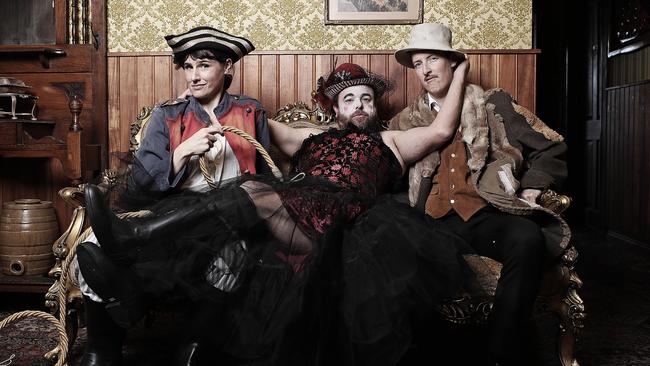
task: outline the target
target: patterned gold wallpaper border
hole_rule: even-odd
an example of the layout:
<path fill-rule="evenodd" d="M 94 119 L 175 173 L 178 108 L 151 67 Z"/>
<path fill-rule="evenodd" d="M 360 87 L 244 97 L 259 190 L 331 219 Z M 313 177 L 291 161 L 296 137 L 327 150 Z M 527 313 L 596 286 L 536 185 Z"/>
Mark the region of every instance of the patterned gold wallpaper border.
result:
<path fill-rule="evenodd" d="M 163 38 L 167 34 L 177 34 L 197 25 L 210 25 L 231 33 L 248 37 L 256 46 L 258 50 L 293 51 L 340 50 L 391 50 L 407 45 L 411 25 L 324 25 L 324 0 L 200 0 L 196 1 L 180 0 L 108 0 L 108 52 L 159 52 L 168 50 Z M 454 33 L 454 47 L 466 49 L 530 49 L 532 44 L 532 0 L 424 0 L 424 20 L 446 23 Z"/>

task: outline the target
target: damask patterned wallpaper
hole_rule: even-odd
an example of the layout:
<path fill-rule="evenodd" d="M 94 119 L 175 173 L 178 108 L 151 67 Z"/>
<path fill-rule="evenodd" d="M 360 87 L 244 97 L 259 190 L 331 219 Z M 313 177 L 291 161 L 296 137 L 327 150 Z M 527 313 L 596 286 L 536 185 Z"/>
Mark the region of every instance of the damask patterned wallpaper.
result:
<path fill-rule="evenodd" d="M 391 50 L 405 46 L 408 42 L 411 25 L 324 25 L 324 0 L 151 0 L 108 0 L 108 47 L 110 52 L 144 52 L 169 51 L 162 37 L 167 34 L 177 34 L 199 25 L 210 25 L 230 33 L 246 36 L 255 44 L 257 50 L 294 50 L 299 51 L 322 50 Z M 532 0 L 424 0 L 424 20 L 440 22 L 449 25 L 454 34 L 453 44 L 456 48 L 475 49 L 492 48 L 501 49 L 532 48 Z"/>

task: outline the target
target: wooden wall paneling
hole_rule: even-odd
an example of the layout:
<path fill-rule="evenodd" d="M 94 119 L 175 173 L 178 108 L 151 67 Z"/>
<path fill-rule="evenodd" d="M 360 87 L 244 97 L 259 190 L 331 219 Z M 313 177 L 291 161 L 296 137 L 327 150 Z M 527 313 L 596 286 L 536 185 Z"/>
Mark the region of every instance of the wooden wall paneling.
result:
<path fill-rule="evenodd" d="M 279 102 L 279 106 L 283 106 L 290 103 L 295 103 L 297 100 L 297 93 L 295 79 L 294 79 L 297 67 L 296 57 L 293 55 L 279 55 L 279 62 L 280 73 L 279 78 L 279 87 L 280 93 Z"/>
<path fill-rule="evenodd" d="M 632 103 L 636 87 L 634 86 L 626 88 L 626 93 L 625 106 L 626 110 L 625 123 L 625 142 L 623 158 L 624 164 L 623 186 L 625 189 L 626 198 L 623 203 L 623 208 L 626 218 L 624 221 L 624 231 L 634 238 L 632 223 L 633 221 L 632 210 L 632 198 L 637 196 L 632 196 L 632 173 L 636 176 L 639 172 L 633 172 L 631 168 L 635 158 L 632 154 L 633 148 L 634 118 L 634 106 Z"/>
<path fill-rule="evenodd" d="M 624 211 L 627 217 L 625 221 L 625 229 L 631 236 L 636 237 L 636 233 L 637 229 L 634 224 L 634 203 L 632 197 L 639 197 L 634 194 L 633 183 L 634 179 L 641 172 L 631 170 L 637 158 L 633 155 L 634 149 L 633 143 L 635 130 L 635 107 L 634 103 L 637 86 L 632 86 L 626 90 L 627 94 L 626 103 L 627 114 L 626 119 L 626 136 L 625 159 L 624 187 L 626 187 L 626 193 L 630 199 L 626 199 L 624 203 Z"/>
<path fill-rule="evenodd" d="M 174 94 L 173 96 L 172 81 L 174 69 L 171 57 L 165 56 L 155 56 L 153 62 L 154 81 L 153 92 L 153 97 L 154 103 L 159 103 L 171 99 L 176 96 Z"/>
<path fill-rule="evenodd" d="M 536 110 L 536 83 L 535 79 L 536 71 L 536 54 L 517 54 L 516 70 L 517 76 L 517 91 L 516 98 L 520 105 L 521 105 L 535 113 Z"/>
<path fill-rule="evenodd" d="M 636 116 L 638 112 L 639 85 L 635 85 L 627 89 L 629 93 L 628 98 L 627 134 L 626 151 L 627 164 L 625 164 L 627 169 L 626 174 L 627 181 L 626 183 L 628 198 L 625 202 L 627 206 L 625 211 L 629 218 L 625 221 L 627 231 L 634 237 L 639 238 L 639 228 L 634 225 L 634 219 L 636 216 L 634 210 L 634 204 L 639 196 L 638 192 L 635 188 L 635 182 L 639 179 L 640 175 L 638 170 L 634 170 L 634 165 L 640 157 L 634 155 L 634 136 L 637 132 L 637 121 Z"/>
<path fill-rule="evenodd" d="M 370 55 L 366 54 L 361 55 L 357 54 L 356 54 L 351 56 L 351 62 L 359 65 L 367 69 L 370 67 Z"/>
<path fill-rule="evenodd" d="M 369 55 L 369 59 L 368 68 L 370 72 L 381 75 L 388 78 L 389 69 L 388 71 L 388 55 L 378 55 L 372 54 L 374 55 Z"/>
<path fill-rule="evenodd" d="M 622 128 L 621 124 L 622 118 L 622 109 L 620 104 L 622 91 L 623 90 L 619 89 L 614 91 L 613 98 L 613 114 L 611 117 L 610 122 L 612 125 L 612 135 L 613 139 L 612 148 L 609 158 L 612 164 L 613 169 L 610 171 L 614 174 L 609 176 L 608 184 L 612 185 L 613 189 L 612 204 L 609 208 L 613 216 L 613 225 L 609 228 L 620 232 L 621 223 L 620 218 L 621 214 L 620 205 L 621 194 L 620 189 L 621 185 L 616 181 L 620 178 L 622 171 L 622 165 L 620 161 L 621 143 L 623 140 L 621 137 Z"/>
<path fill-rule="evenodd" d="M 480 55 L 476 54 L 469 54 L 468 57 L 470 64 L 470 68 L 467 79 L 469 83 L 480 85 L 481 70 L 480 59 Z"/>
<path fill-rule="evenodd" d="M 396 61 L 394 57 L 389 57 L 387 64 L 388 72 L 387 76 L 395 85 L 393 92 L 388 96 L 389 102 L 389 110 L 385 111 L 389 115 L 394 115 L 400 111 L 406 105 L 407 87 L 405 84 L 404 80 L 406 80 L 406 69 Z"/>
<path fill-rule="evenodd" d="M 369 67 L 370 72 L 381 75 L 389 79 L 388 60 L 388 55 L 369 55 Z M 390 92 L 384 95 L 379 101 L 378 109 L 380 113 L 379 116 L 382 119 L 386 120 L 389 116 L 387 112 L 389 108 L 389 98 Z"/>
<path fill-rule="evenodd" d="M 643 154 L 643 146 L 647 143 L 642 139 L 645 134 L 644 115 L 644 102 L 642 98 L 644 95 L 644 85 L 637 85 L 636 88 L 635 116 L 634 114 L 635 128 L 632 143 L 634 151 L 633 155 L 635 158 L 635 166 L 632 168 L 634 181 L 633 186 L 634 195 L 637 199 L 633 200 L 635 205 L 631 222 L 637 230 L 636 235 L 641 240 L 648 243 L 648 232 L 650 232 L 647 225 L 639 225 L 639 218 L 642 214 L 649 202 L 640 200 L 643 190 L 647 190 L 650 183 L 648 179 L 650 175 L 648 170 L 644 167 L 648 165 L 647 156 Z"/>
<path fill-rule="evenodd" d="M 618 201 L 619 193 L 618 191 L 619 185 L 614 181 L 620 174 L 618 170 L 621 165 L 615 163 L 615 158 L 618 154 L 618 148 L 620 147 L 620 143 L 618 139 L 620 128 L 616 122 L 620 120 L 618 104 L 618 89 L 611 92 L 611 112 L 608 116 L 608 123 L 610 126 L 610 135 L 611 140 L 610 147 L 607 158 L 610 168 L 608 171 L 608 178 L 606 181 L 610 187 L 610 204 L 608 207 L 610 218 L 609 223 L 610 221 L 609 229 L 618 229 L 619 224 L 618 219 L 619 206 Z"/>
<path fill-rule="evenodd" d="M 334 58 L 333 69 L 342 64 L 352 62 L 352 55 L 348 54 L 334 54 L 333 57 Z"/>
<path fill-rule="evenodd" d="M 406 74 L 405 87 L 406 85 L 406 98 L 403 102 L 403 105 L 407 105 L 412 103 L 419 96 L 422 91 L 422 88 L 416 73 L 414 69 L 407 69 Z"/>
<path fill-rule="evenodd" d="M 333 56 L 329 54 L 320 54 L 315 56 L 314 71 L 314 82 L 312 86 L 312 90 L 315 91 L 317 90 L 317 83 L 320 77 L 326 77 L 333 71 Z M 311 106 L 311 98 L 307 104 Z"/>
<path fill-rule="evenodd" d="M 517 72 L 512 72 L 517 69 L 517 55 L 511 54 L 502 54 L 498 56 L 498 70 L 497 81 L 496 85 L 501 88 L 507 91 L 511 94 L 516 96 L 518 92 L 517 87 Z"/>
<path fill-rule="evenodd" d="M 301 101 L 307 103 L 309 106 L 311 99 L 311 94 L 317 79 L 315 76 L 315 56 L 310 54 L 310 55 L 296 55 L 297 68 L 296 66 L 297 74 L 295 75 L 297 96 L 296 97 L 296 101 Z"/>
<path fill-rule="evenodd" d="M 172 94 L 171 98 L 174 98 L 183 93 L 188 87 L 187 80 L 186 82 L 184 71 L 182 68 L 176 68 L 172 61 L 170 64 L 173 70 L 171 75 L 172 79 Z M 231 88 L 236 85 L 237 91 L 240 88 L 237 81 L 233 80 L 233 85 Z M 238 81 L 239 76 L 239 72 L 235 72 L 235 77 Z M 235 69 L 240 65 L 237 63 Z"/>
<path fill-rule="evenodd" d="M 480 85 L 486 90 L 497 86 L 498 63 L 496 59 L 498 55 L 490 54 L 481 54 L 479 59 L 480 77 L 479 85 Z"/>
<path fill-rule="evenodd" d="M 621 185 L 617 182 L 620 178 L 622 173 L 622 162 L 620 161 L 622 136 L 622 122 L 623 115 L 620 102 L 621 100 L 622 89 L 614 90 L 613 99 L 613 113 L 609 122 L 612 124 L 612 149 L 609 158 L 613 168 L 607 182 L 611 185 L 613 189 L 612 204 L 609 208 L 613 216 L 613 225 L 609 228 L 620 232 L 621 220 L 621 211 L 620 207 L 621 194 L 620 189 Z"/>
<path fill-rule="evenodd" d="M 115 149 L 111 148 L 110 152 L 128 152 L 130 136 L 130 122 L 137 116 L 139 109 L 137 94 L 137 83 L 141 75 L 138 75 L 137 57 L 125 57 L 120 59 L 120 69 L 119 90 L 121 102 L 118 120 L 114 127 L 118 128 L 114 130 L 109 127 L 109 134 L 111 141 L 120 148 Z M 112 157 L 111 158 L 119 167 L 119 161 Z"/>
<path fill-rule="evenodd" d="M 278 80 L 280 71 L 278 63 L 278 57 L 275 55 L 262 55 L 260 62 L 260 71 L 261 75 L 260 80 L 260 90 L 261 94 L 259 100 L 262 105 L 266 107 L 267 115 L 270 117 L 274 115 L 279 106 L 279 96 L 281 92 L 278 87 Z"/>
<path fill-rule="evenodd" d="M 316 82 L 320 77 L 329 75 L 333 70 L 333 56 L 328 54 L 320 54 L 315 56 L 314 73 L 315 77 L 315 81 L 313 85 L 313 89 L 316 90 Z"/>
<path fill-rule="evenodd" d="M 629 175 L 631 172 L 629 168 L 632 161 L 629 153 L 629 149 L 631 144 L 630 139 L 630 117 L 631 107 L 629 102 L 630 94 L 630 88 L 624 88 L 621 101 L 622 105 L 623 113 L 621 121 L 621 140 L 619 160 L 619 165 L 621 165 L 621 174 L 618 176 L 621 187 L 621 218 L 621 223 L 620 227 L 623 233 L 631 234 L 628 227 L 628 223 L 630 218 L 630 206 L 629 199 L 632 198 L 628 195 L 630 190 L 629 181 Z"/>
<path fill-rule="evenodd" d="M 641 161 L 641 180 L 639 184 L 640 195 L 639 193 L 640 212 L 637 221 L 638 226 L 645 229 L 645 234 L 642 240 L 646 243 L 650 242 L 650 190 L 647 189 L 650 187 L 650 159 L 646 158 L 650 155 L 650 146 L 647 145 L 650 140 L 650 117 L 647 111 L 650 110 L 650 103 L 647 102 L 650 98 L 650 85 L 646 84 L 641 89 L 639 97 L 639 110 L 646 112 L 640 114 L 639 122 L 642 127 L 638 135 L 640 140 L 639 145 L 641 148 L 638 156 Z"/>
<path fill-rule="evenodd" d="M 632 161 L 631 157 L 629 153 L 631 143 L 630 142 L 630 134 L 631 130 L 630 117 L 631 107 L 629 102 L 630 94 L 630 88 L 624 88 L 621 101 L 623 114 L 621 121 L 621 140 L 619 160 L 619 165 L 621 165 L 621 173 L 618 177 L 618 183 L 621 187 L 622 198 L 620 203 L 621 215 L 621 223 L 620 228 L 622 232 L 630 234 L 628 223 L 630 218 L 630 208 L 629 195 L 630 187 L 629 183 L 630 179 L 629 174 L 631 173 L 629 168 Z"/>
<path fill-rule="evenodd" d="M 609 183 L 615 185 L 615 212 L 617 213 L 616 218 L 616 230 L 622 233 L 622 215 L 623 213 L 621 208 L 622 204 L 623 194 L 624 193 L 621 189 L 622 185 L 620 182 L 623 171 L 624 162 L 621 159 L 623 148 L 624 139 L 623 136 L 623 126 L 625 107 L 622 105 L 624 90 L 619 88 L 616 93 L 616 118 L 614 121 L 614 129 L 616 138 L 616 142 L 614 148 L 613 162 L 616 168 L 616 174 Z"/>
<path fill-rule="evenodd" d="M 155 80 L 154 57 L 136 57 L 136 70 L 135 81 L 137 93 L 135 97 L 136 106 L 136 114 L 142 106 L 150 106 L 154 104 L 155 100 Z"/>
<path fill-rule="evenodd" d="M 243 58 L 233 65 L 233 78 L 232 83 L 228 90 L 229 93 L 234 94 L 241 94 L 243 88 L 243 84 L 244 78 L 243 80 L 244 65 L 246 61 L 246 58 Z M 183 83 L 186 83 L 184 77 L 183 79 Z"/>
<path fill-rule="evenodd" d="M 242 64 L 242 70 L 240 76 L 242 79 L 242 89 L 241 94 L 247 95 L 251 97 L 259 100 L 260 96 L 260 55 L 249 55 L 243 59 L 244 61 Z"/>
<path fill-rule="evenodd" d="M 634 133 L 631 143 L 632 154 L 635 158 L 632 168 L 632 184 L 633 210 L 631 217 L 631 224 L 635 229 L 635 236 L 645 243 L 650 243 L 648 235 L 650 229 L 647 224 L 642 221 L 646 207 L 650 203 L 644 191 L 647 191 L 650 184 L 648 177 L 650 177 L 650 172 L 647 167 L 649 165 L 647 157 L 645 147 L 647 140 L 644 140 L 647 126 L 645 126 L 644 105 L 642 98 L 644 95 L 644 85 L 637 85 L 635 94 Z"/>
<path fill-rule="evenodd" d="M 110 152 L 121 151 L 121 143 L 118 137 L 120 133 L 120 111 L 122 99 L 120 93 L 120 58 L 109 58 L 107 67 L 108 71 L 108 122 L 107 126 L 108 132 L 108 142 L 109 162 L 109 168 L 112 169 L 116 168 L 115 163 L 111 157 L 110 159 Z"/>

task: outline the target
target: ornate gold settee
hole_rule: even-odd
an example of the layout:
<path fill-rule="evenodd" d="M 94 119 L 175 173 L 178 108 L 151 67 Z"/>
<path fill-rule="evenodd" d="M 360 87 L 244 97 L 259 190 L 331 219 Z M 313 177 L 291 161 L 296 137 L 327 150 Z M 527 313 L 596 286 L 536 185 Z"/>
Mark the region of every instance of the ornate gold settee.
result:
<path fill-rule="evenodd" d="M 90 229 L 83 230 L 86 225 L 83 197 L 83 186 L 63 188 L 59 193 L 64 200 L 75 207 L 70 225 L 54 245 L 56 264 L 51 273 L 57 279 L 46 295 L 46 304 L 54 314 L 58 314 L 61 325 L 65 327 L 67 335 L 64 345 L 63 338 L 55 352 L 63 352 L 64 358 L 69 345 L 74 342 L 83 307 L 81 294 L 75 279 L 72 258 L 76 250 L 76 246 L 90 234 Z M 569 247 L 564 252 L 559 263 L 545 273 L 536 304 L 536 312 L 552 312 L 557 315 L 559 327 L 556 331 L 557 341 L 555 349 L 557 353 L 556 364 L 564 366 L 578 366 L 574 356 L 574 349 L 576 337 L 583 326 L 585 316 L 583 303 L 576 291 L 583 285 L 573 269 L 578 255 L 574 247 Z M 432 310 L 448 322 L 461 325 L 476 325 L 485 324 L 492 308 L 492 302 L 502 264 L 488 258 L 479 257 L 488 264 L 489 272 L 480 274 L 481 285 L 489 296 L 486 298 L 476 299 L 465 297 L 445 303 Z M 284 107 L 278 110 L 274 119 L 295 128 L 310 127 L 325 129 L 337 126 L 333 118 L 320 108 L 309 108 L 305 103 L 299 102 Z M 131 126 L 131 151 L 136 150 L 152 109 L 145 106 Z M 540 200 L 542 205 L 559 213 L 565 210 L 570 204 L 570 198 L 548 191 L 543 193 Z M 289 168 L 289 159 L 281 156 L 279 152 L 272 148 L 270 153 L 282 171 L 287 172 Z M 115 172 L 105 171 L 101 184 L 110 185 L 115 177 Z"/>

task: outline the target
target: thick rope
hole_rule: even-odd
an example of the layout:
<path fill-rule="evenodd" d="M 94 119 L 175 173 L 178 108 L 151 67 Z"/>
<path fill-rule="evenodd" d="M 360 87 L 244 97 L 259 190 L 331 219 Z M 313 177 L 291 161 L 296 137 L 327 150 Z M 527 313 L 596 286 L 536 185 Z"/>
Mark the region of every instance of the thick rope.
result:
<path fill-rule="evenodd" d="M 223 131 L 233 133 L 243 138 L 253 145 L 259 154 L 260 154 L 267 164 L 276 178 L 282 181 L 283 177 L 282 173 L 263 146 L 251 136 L 245 132 L 232 126 L 222 126 Z M 209 186 L 213 189 L 217 189 L 218 187 L 209 171 L 207 158 L 203 154 L 199 160 L 200 168 L 205 179 Z"/>
<path fill-rule="evenodd" d="M 0 322 L 0 330 L 12 322 L 30 317 L 33 317 L 46 320 L 54 325 L 59 335 L 59 345 L 54 349 L 46 354 L 46 358 L 50 359 L 52 356 L 63 355 L 57 359 L 56 366 L 61 366 L 65 365 L 68 344 L 68 340 L 65 328 L 65 325 L 52 315 L 42 311 L 27 310 L 11 314 Z"/>

